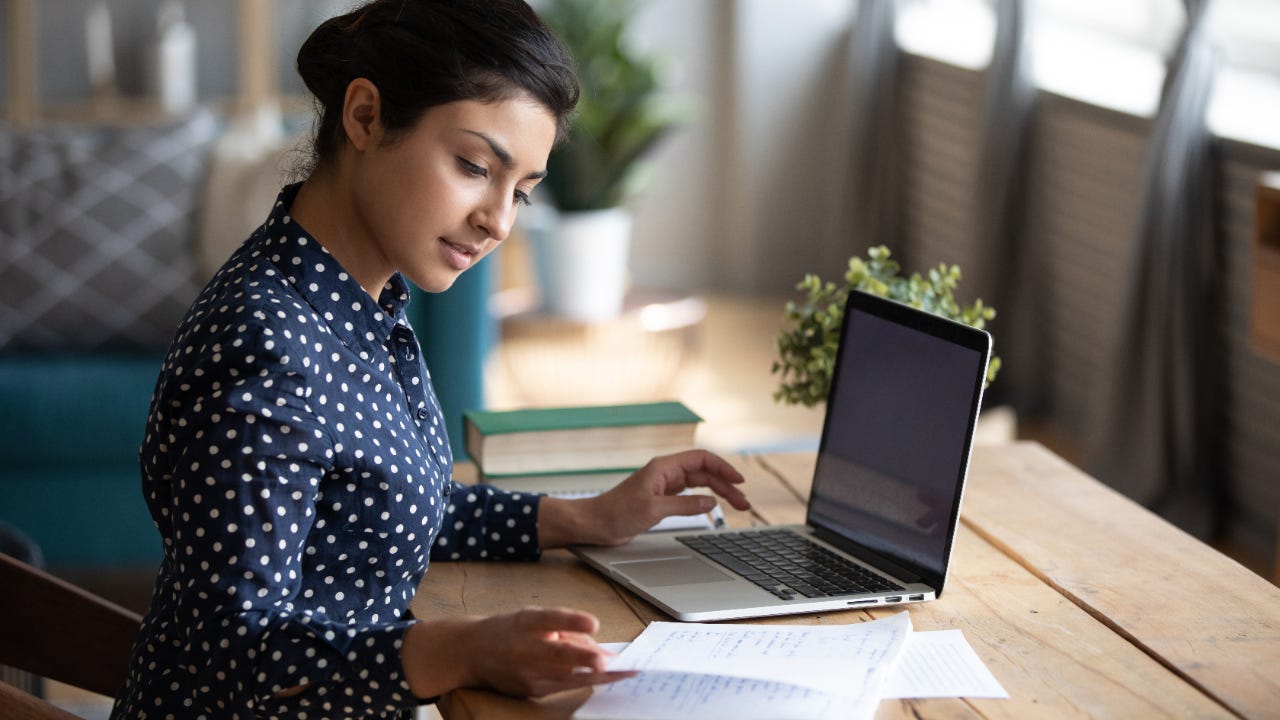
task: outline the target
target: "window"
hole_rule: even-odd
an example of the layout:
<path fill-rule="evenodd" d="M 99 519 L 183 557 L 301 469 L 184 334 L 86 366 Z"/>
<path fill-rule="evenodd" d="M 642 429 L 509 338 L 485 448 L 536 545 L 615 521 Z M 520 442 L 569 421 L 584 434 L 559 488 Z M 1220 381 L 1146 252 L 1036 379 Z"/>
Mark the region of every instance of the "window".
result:
<path fill-rule="evenodd" d="M 1211 31 L 1225 62 L 1217 81 L 1209 118 L 1210 126 L 1217 135 L 1267 147 L 1280 148 L 1280 59 L 1280 3 L 1275 0 L 1214 0 L 1211 18 Z"/>
<path fill-rule="evenodd" d="M 1182 0 L 1030 0 L 1031 15 L 1028 30 L 1034 77 L 1042 89 L 1141 116 L 1152 116 L 1157 109 L 1168 58 L 1172 55 L 1186 20 Z M 1210 33 L 1223 61 L 1210 108 L 1210 126 L 1217 135 L 1269 147 L 1280 147 L 1280 71 L 1280 3 L 1275 0 L 1211 0 Z"/>
<path fill-rule="evenodd" d="M 929 57 L 970 69 L 979 70 L 986 68 L 991 62 L 995 33 L 995 18 L 989 0 L 909 0 L 902 4 L 895 30 L 899 46 L 906 52 Z"/>
<path fill-rule="evenodd" d="M 1030 0 L 1027 30 L 1033 76 L 1038 85 L 1048 91 L 1140 116 L 1152 116 L 1158 107 L 1161 86 L 1165 75 L 1166 61 L 1179 37 L 1185 18 L 1180 0 Z"/>

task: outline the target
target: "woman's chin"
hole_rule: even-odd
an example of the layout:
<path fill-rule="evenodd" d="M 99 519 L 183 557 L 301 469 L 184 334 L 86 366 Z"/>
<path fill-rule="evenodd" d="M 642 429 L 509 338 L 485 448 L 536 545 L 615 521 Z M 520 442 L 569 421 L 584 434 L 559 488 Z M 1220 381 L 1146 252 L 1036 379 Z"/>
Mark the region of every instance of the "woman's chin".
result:
<path fill-rule="evenodd" d="M 413 284 L 425 292 L 432 293 L 439 293 L 448 290 L 461 275 L 461 271 L 449 272 L 438 270 L 413 276 L 405 275 Z"/>

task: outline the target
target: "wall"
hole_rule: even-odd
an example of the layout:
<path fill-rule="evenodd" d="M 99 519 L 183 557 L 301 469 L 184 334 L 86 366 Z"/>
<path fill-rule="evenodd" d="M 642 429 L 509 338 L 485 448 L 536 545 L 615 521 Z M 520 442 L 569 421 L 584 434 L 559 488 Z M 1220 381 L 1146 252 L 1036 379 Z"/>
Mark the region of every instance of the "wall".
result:
<path fill-rule="evenodd" d="M 771 292 L 790 290 L 805 272 L 840 273 L 847 257 L 842 230 L 843 192 L 848 186 L 849 89 L 844 79 L 848 30 L 857 4 L 848 0 L 810 0 L 782 3 L 769 0 L 650 0 L 644 3 L 635 31 L 636 44 L 668 54 L 676 63 L 673 92 L 697 102 L 697 118 L 662 145 L 653 160 L 653 182 L 633 204 L 637 212 L 632 262 L 635 283 L 653 287 Z"/>

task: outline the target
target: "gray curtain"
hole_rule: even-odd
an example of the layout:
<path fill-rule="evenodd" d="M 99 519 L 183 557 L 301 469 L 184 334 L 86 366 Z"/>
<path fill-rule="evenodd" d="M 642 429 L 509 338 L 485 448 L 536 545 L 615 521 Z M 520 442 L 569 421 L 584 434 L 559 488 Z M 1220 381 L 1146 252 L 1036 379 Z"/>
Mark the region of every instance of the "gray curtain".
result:
<path fill-rule="evenodd" d="M 1214 233 L 1215 177 L 1214 144 L 1205 122 L 1218 61 L 1206 21 L 1210 0 L 1187 0 L 1187 25 L 1169 68 L 1146 154 L 1143 197 L 1126 287 L 1127 297 L 1116 316 L 1116 354 L 1100 382 L 1096 431 L 1089 442 L 1091 473 L 1197 536 L 1210 537 L 1220 529 L 1222 501 L 1226 479 L 1221 474 L 1219 365 L 1220 343 L 1220 251 Z"/>
<path fill-rule="evenodd" d="M 979 174 L 977 181 L 975 238 L 979 262 L 966 271 L 967 292 L 997 309 L 997 316 L 989 326 L 996 348 L 1004 363 L 998 381 L 988 389 L 987 406 L 1009 402 L 1023 415 L 1039 411 L 1038 389 L 1042 384 L 1034 372 L 1046 364 L 1039 356 L 1046 344 L 1040 336 L 1040 295 L 1030 284 L 1038 274 L 1034 269 L 1040 258 L 1031 238 L 1023 236 L 1024 212 L 1028 199 L 1030 135 L 1038 91 L 1031 76 L 1026 40 L 1026 0 L 995 0 L 996 35 L 992 59 L 985 81 Z"/>
<path fill-rule="evenodd" d="M 853 105 L 852 132 L 851 224 L 852 254 L 860 254 L 869 246 L 886 245 L 897 255 L 901 249 L 902 174 L 900 165 L 901 131 L 900 103 L 898 98 L 900 55 L 894 32 L 897 13 L 896 0 L 861 0 L 850 40 L 849 66 Z"/>

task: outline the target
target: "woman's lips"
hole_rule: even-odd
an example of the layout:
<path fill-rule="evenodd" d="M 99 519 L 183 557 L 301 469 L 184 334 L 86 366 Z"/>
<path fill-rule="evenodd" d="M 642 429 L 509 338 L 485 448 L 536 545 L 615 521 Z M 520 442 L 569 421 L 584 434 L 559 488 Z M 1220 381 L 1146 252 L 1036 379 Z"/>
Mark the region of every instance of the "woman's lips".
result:
<path fill-rule="evenodd" d="M 472 264 L 479 253 L 479 251 L 463 245 L 459 245 L 440 238 L 442 244 L 447 258 L 449 262 L 456 270 L 461 271 L 468 269 Z"/>

